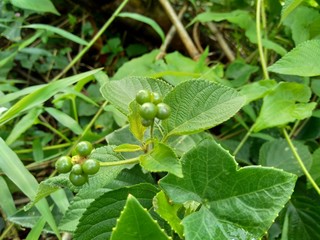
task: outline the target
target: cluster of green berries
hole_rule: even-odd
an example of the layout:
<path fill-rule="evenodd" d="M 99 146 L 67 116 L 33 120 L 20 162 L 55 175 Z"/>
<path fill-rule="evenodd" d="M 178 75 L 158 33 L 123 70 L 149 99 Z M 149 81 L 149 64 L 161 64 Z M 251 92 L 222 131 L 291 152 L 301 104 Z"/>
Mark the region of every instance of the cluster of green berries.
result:
<path fill-rule="evenodd" d="M 77 186 L 81 186 L 88 182 L 88 175 L 93 175 L 97 173 L 100 169 L 100 165 L 99 161 L 87 157 L 93 149 L 93 147 L 91 143 L 87 141 L 80 141 L 76 146 L 74 150 L 74 154 L 75 154 L 72 158 L 68 156 L 63 156 L 58 159 L 55 164 L 56 170 L 60 173 L 69 173 L 69 179 L 73 185 Z"/>
<path fill-rule="evenodd" d="M 136 102 L 141 105 L 140 106 L 139 113 L 142 118 L 142 125 L 146 127 L 150 126 L 153 122 L 155 118 L 162 120 L 166 119 L 170 116 L 171 110 L 169 106 L 165 103 L 162 102 L 162 98 L 161 97 L 158 93 L 149 91 L 147 90 L 140 90 L 136 95 Z"/>

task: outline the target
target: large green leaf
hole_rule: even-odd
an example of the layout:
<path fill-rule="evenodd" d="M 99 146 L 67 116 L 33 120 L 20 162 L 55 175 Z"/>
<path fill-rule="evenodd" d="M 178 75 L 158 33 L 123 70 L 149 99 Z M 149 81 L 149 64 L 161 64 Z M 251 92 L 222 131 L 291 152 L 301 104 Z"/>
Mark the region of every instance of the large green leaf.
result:
<path fill-rule="evenodd" d="M 183 203 L 194 201 L 202 204 L 200 211 L 194 213 L 185 218 L 183 221 L 186 239 L 246 239 L 261 238 L 271 225 L 279 212 L 291 196 L 297 177 L 294 175 L 280 170 L 269 168 L 252 166 L 250 167 L 238 168 L 234 159 L 231 155 L 213 140 L 209 139 L 201 142 L 199 145 L 192 149 L 182 157 L 183 171 L 184 178 L 179 178 L 171 174 L 160 180 L 160 185 L 174 203 Z"/>
<path fill-rule="evenodd" d="M 117 224 L 113 231 L 111 236 L 111 240 L 121 240 L 125 239 L 127 240 L 148 239 L 165 240 L 169 240 L 168 236 L 164 232 L 151 216 L 146 209 L 142 207 L 137 199 L 133 195 L 129 194 L 127 200 L 126 204 L 122 212 L 120 217 L 117 221 Z"/>
<path fill-rule="evenodd" d="M 253 130 L 256 132 L 260 131 L 264 129 L 278 126 L 282 126 L 290 122 L 297 120 L 301 120 L 308 117 L 312 116 L 312 111 L 315 107 L 317 103 L 308 103 L 311 96 L 311 91 L 309 87 L 305 85 L 297 83 L 291 82 L 281 82 L 274 88 L 264 97 L 263 102 L 260 113 L 254 125 Z"/>
<path fill-rule="evenodd" d="M 144 184 L 140 184 L 111 191 L 105 193 L 98 198 L 93 201 L 84 213 L 75 232 L 74 236 L 75 240 L 84 240 L 91 239 L 100 240 L 109 239 L 112 233 L 112 229 L 116 226 L 117 218 L 119 218 L 120 214 L 124 207 L 128 196 L 130 194 L 134 196 L 138 199 L 142 206 L 148 209 L 152 207 L 152 200 L 158 190 L 152 185 L 143 183 Z"/>
<path fill-rule="evenodd" d="M 110 81 L 103 85 L 101 89 L 101 92 L 105 99 L 109 101 L 113 104 L 122 112 L 127 115 L 129 112 L 129 104 L 134 100 L 136 95 L 138 91 L 144 89 L 159 93 L 161 96 L 165 96 L 172 88 L 171 86 L 162 80 L 142 77 L 128 77 L 123 79 L 115 81 Z"/>
<path fill-rule="evenodd" d="M 291 151 L 287 142 L 283 139 L 276 139 L 278 140 L 271 141 L 264 144 L 260 147 L 259 163 L 264 166 L 275 167 L 294 174 L 300 176 L 304 175 L 304 174 L 298 162 Z M 296 141 L 292 141 L 299 155 L 303 161 L 307 169 L 309 170 L 311 166 L 312 162 L 312 157 L 309 151 L 308 147 L 301 143 Z"/>
<path fill-rule="evenodd" d="M 242 95 L 246 97 L 246 104 L 259 99 L 262 98 L 269 93 L 269 91 L 273 89 L 276 85 L 277 84 L 275 80 L 261 80 L 256 82 L 244 85 L 241 89 L 240 92 Z"/>
<path fill-rule="evenodd" d="M 55 95 L 57 92 L 61 91 L 68 86 L 81 80 L 87 78 L 91 78 L 96 73 L 102 69 L 97 69 L 83 73 L 66 78 L 53 82 L 47 84 L 40 88 L 39 88 L 30 94 L 24 97 L 20 100 L 14 105 L 6 112 L 0 117 L 0 126 L 18 115 L 34 107 L 38 106 L 42 104 L 51 97 Z"/>
<path fill-rule="evenodd" d="M 12 4 L 13 5 L 20 8 L 31 10 L 37 12 L 50 12 L 59 15 L 58 11 L 56 9 L 50 0 L 40 0 L 42 1 L 34 0 L 10 0 L 10 1 Z"/>
<path fill-rule="evenodd" d="M 0 138 L 0 168 L 5 175 L 29 198 L 31 199 L 35 197 L 38 185 L 38 183 L 34 176 L 30 173 L 20 160 L 16 154 L 6 145 L 2 138 Z M 52 214 L 46 199 L 43 199 L 37 203 L 36 206 L 39 211 L 45 218 L 48 223 L 57 236 L 59 236 L 59 232 Z"/>
<path fill-rule="evenodd" d="M 319 187 L 320 183 L 320 148 L 317 149 L 317 150 L 313 152 L 312 157 L 312 165 L 310 171 L 310 173 L 313 178 Z"/>
<path fill-rule="evenodd" d="M 164 102 L 168 104 L 171 108 L 171 113 L 170 117 L 162 122 L 164 128 L 168 137 L 172 135 L 178 135 L 195 133 L 215 126 L 229 119 L 242 107 L 245 99 L 234 89 L 211 82 L 203 80 L 191 80 L 182 83 L 177 86 L 164 98 Z"/>
<path fill-rule="evenodd" d="M 319 69 L 320 61 L 319 57 L 320 53 L 320 39 L 315 39 L 317 40 L 312 40 L 306 41 L 300 44 L 272 65 L 268 67 L 269 71 L 278 73 L 282 74 L 304 76 L 316 76 L 320 75 L 320 67 Z"/>

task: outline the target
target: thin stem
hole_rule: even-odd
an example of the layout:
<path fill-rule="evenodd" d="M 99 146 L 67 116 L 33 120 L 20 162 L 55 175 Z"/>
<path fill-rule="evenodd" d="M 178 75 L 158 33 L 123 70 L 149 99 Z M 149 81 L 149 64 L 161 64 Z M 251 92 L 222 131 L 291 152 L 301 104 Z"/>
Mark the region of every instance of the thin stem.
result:
<path fill-rule="evenodd" d="M 267 65 L 266 60 L 264 54 L 262 43 L 261 24 L 260 20 L 261 18 L 261 7 L 263 0 L 257 0 L 256 13 L 256 23 L 257 41 L 258 48 L 259 50 L 260 60 L 264 76 L 265 79 L 269 79 L 269 75 L 267 69 Z"/>
<path fill-rule="evenodd" d="M 43 149 L 44 151 L 49 150 L 60 149 L 66 147 L 68 147 L 73 143 L 69 142 L 71 143 L 56 144 L 58 145 L 47 146 L 43 147 Z M 19 154 L 23 154 L 33 152 L 33 149 L 22 149 L 20 150 L 15 150 L 15 153 Z"/>
<path fill-rule="evenodd" d="M 116 10 L 113 14 L 108 20 L 102 27 L 99 31 L 92 39 L 85 48 L 83 48 L 81 52 L 79 52 L 77 56 L 66 66 L 62 72 L 55 77 L 52 81 L 55 81 L 62 77 L 65 73 L 75 65 L 82 57 L 94 44 L 101 36 L 109 26 L 114 20 L 127 3 L 130 0 L 124 0 L 122 3 Z"/>
<path fill-rule="evenodd" d="M 111 162 L 100 162 L 100 166 L 115 166 L 129 164 L 134 164 L 139 163 L 139 158 L 137 158 L 139 157 L 135 158 L 123 160 Z"/>
<path fill-rule="evenodd" d="M 39 120 L 40 121 L 36 121 L 36 123 L 42 125 L 50 130 L 54 133 L 61 137 L 63 139 L 67 142 L 70 142 L 70 140 L 64 135 L 59 131 L 53 127 L 49 124 L 41 121 Z"/>
<path fill-rule="evenodd" d="M 246 134 L 237 147 L 233 153 L 234 156 L 236 156 L 236 155 L 240 150 L 243 146 L 252 132 L 254 127 L 254 126 L 253 124 Z"/>
<path fill-rule="evenodd" d="M 5 230 L 0 237 L 0 240 L 6 239 L 5 238 L 6 236 L 14 226 L 14 223 L 10 223 L 10 224 Z"/>
<path fill-rule="evenodd" d="M 303 162 L 297 151 L 292 142 L 285 128 L 283 128 L 283 133 L 292 152 L 294 156 L 298 162 L 303 172 L 312 185 L 319 195 L 320 195 L 320 189 L 319 187 L 314 180 L 308 171 Z"/>

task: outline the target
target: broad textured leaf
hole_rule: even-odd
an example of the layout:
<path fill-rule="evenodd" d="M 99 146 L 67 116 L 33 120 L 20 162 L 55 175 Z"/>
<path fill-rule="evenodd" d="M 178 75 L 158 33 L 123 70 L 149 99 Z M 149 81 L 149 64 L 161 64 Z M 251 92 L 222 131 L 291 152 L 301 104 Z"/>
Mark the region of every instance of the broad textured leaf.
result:
<path fill-rule="evenodd" d="M 22 118 L 21 119 L 18 123 L 17 122 L 7 138 L 6 141 L 7 144 L 10 145 L 16 141 L 21 135 L 35 123 L 35 121 L 42 112 L 43 110 L 40 108 L 34 108 Z"/>
<path fill-rule="evenodd" d="M 65 113 L 55 108 L 47 107 L 49 108 L 45 108 L 45 112 L 46 111 L 61 124 L 66 127 L 68 128 L 74 133 L 78 135 L 81 135 L 83 132 L 83 130 L 79 124 L 71 117 Z"/>
<path fill-rule="evenodd" d="M 123 79 L 115 81 L 110 81 L 101 87 L 101 92 L 105 99 L 111 102 L 117 108 L 122 112 L 127 115 L 129 112 L 129 104 L 134 100 L 136 95 L 138 91 L 144 89 L 159 93 L 161 96 L 165 96 L 172 88 L 171 86 L 162 80 L 142 77 L 128 77 Z"/>
<path fill-rule="evenodd" d="M 53 13 L 59 15 L 58 11 L 56 9 L 50 0 L 40 0 L 42 1 L 34 0 L 10 0 L 10 1 L 12 4 L 13 5 L 20 8 L 31 10 L 37 12 L 48 12 Z"/>
<path fill-rule="evenodd" d="M 256 82 L 248 84 L 242 87 L 240 91 L 241 94 L 246 97 L 246 104 L 259 99 L 262 98 L 269 93 L 269 91 L 273 89 L 276 85 L 277 84 L 275 80 L 261 80 Z"/>
<path fill-rule="evenodd" d="M 90 204 L 92 202 L 106 191 L 108 190 L 103 187 L 113 181 L 125 166 L 121 165 L 122 166 L 101 167 L 97 174 L 89 178 L 89 183 L 79 188 L 76 187 L 70 188 L 74 190 L 78 190 L 77 194 L 71 203 L 66 213 L 61 221 L 59 225 L 59 229 L 65 231 L 69 231 L 71 232 L 75 230 L 80 218 Z M 90 158 L 93 158 L 103 162 L 107 162 L 114 161 L 123 160 L 122 156 L 118 153 L 116 153 L 112 150 L 112 146 L 105 146 L 97 149 L 90 154 Z M 50 188 L 54 187 L 58 184 L 53 182 L 48 182 L 48 187 Z M 68 180 L 68 186 L 72 185 Z M 41 194 L 40 190 L 38 194 Z"/>
<path fill-rule="evenodd" d="M 168 104 L 171 108 L 171 113 L 170 117 L 162 122 L 162 124 L 166 132 L 166 138 L 172 135 L 178 135 L 195 133 L 207 129 L 211 128 L 231 118 L 242 106 L 245 99 L 234 89 L 207 81 L 203 80 L 191 80 L 182 83 L 176 87 L 164 98 L 164 102 Z"/>
<path fill-rule="evenodd" d="M 29 24 L 31 25 L 26 25 L 22 26 L 25 28 L 40 29 L 41 29 L 49 31 L 57 34 L 63 37 L 81 45 L 88 45 L 88 42 L 69 32 L 64 30 L 50 25 L 44 24 Z"/>
<path fill-rule="evenodd" d="M 263 102 L 260 113 L 254 125 L 254 132 L 260 131 L 264 129 L 278 126 L 282 126 L 290 122 L 297 120 L 301 120 L 308 117 L 312 116 L 312 111 L 315 107 L 317 103 L 308 103 L 311 96 L 311 91 L 309 87 L 305 85 L 297 83 L 291 82 L 281 82 L 264 97 Z"/>
<path fill-rule="evenodd" d="M 286 140 L 282 139 L 279 139 L 263 144 L 261 148 L 260 147 L 259 163 L 264 166 L 274 167 L 277 168 L 282 169 L 285 171 L 290 172 L 299 176 L 305 175 L 304 174 L 298 162 L 294 156 Z M 299 155 L 303 161 L 307 169 L 309 170 L 311 166 L 312 162 L 312 157 L 309 151 L 308 147 L 301 143 L 296 141 L 292 141 Z"/>
<path fill-rule="evenodd" d="M 183 227 L 181 223 L 181 219 L 178 216 L 178 212 L 182 206 L 182 204 L 177 204 L 170 202 L 163 191 L 160 191 L 155 197 L 153 203 L 156 212 L 164 219 L 169 223 L 172 228 L 179 236 L 181 239 L 183 236 Z"/>
<path fill-rule="evenodd" d="M 38 183 L 34 176 L 29 172 L 18 157 L 5 143 L 1 137 L 0 139 L 0 168 L 5 175 L 29 198 L 32 199 L 36 194 Z M 46 220 L 54 232 L 59 236 L 59 232 L 52 214 L 46 199 L 43 199 L 35 205 L 43 217 L 44 216 Z"/>
<path fill-rule="evenodd" d="M 150 172 L 168 172 L 173 174 L 179 177 L 183 177 L 182 171 L 181 164 L 179 160 L 174 152 L 171 148 L 164 144 L 160 143 L 156 143 L 153 149 L 148 153 L 140 156 L 140 165 Z"/>
<path fill-rule="evenodd" d="M 233 238 L 238 239 L 244 239 L 261 238 L 271 225 L 279 212 L 291 196 L 297 176 L 280 170 L 270 168 L 251 166 L 250 167 L 238 168 L 234 159 L 230 154 L 214 141 L 209 139 L 203 141 L 184 155 L 182 161 L 184 178 L 179 178 L 171 174 L 160 180 L 160 185 L 174 203 L 184 203 L 190 201 L 194 201 L 202 204 L 200 211 L 190 215 L 183 220 L 184 230 L 185 228 L 186 239 L 209 239 L 224 239 L 228 240 Z M 195 223 L 201 223 L 201 227 L 196 227 Z"/>
<path fill-rule="evenodd" d="M 285 0 L 281 13 L 281 21 L 283 21 L 287 18 L 289 14 L 293 12 L 303 1 L 304 0 Z"/>
<path fill-rule="evenodd" d="M 142 206 L 148 209 L 152 207 L 152 200 L 158 190 L 152 185 L 148 184 L 139 184 L 133 186 L 122 188 L 104 193 L 103 195 L 93 201 L 84 213 L 76 230 L 74 236 L 75 240 L 82 240 L 93 239 L 97 240 L 101 239 L 109 239 L 111 235 L 112 230 L 116 225 L 117 221 L 125 205 L 127 197 L 130 194 L 134 196 L 138 199 Z"/>
<path fill-rule="evenodd" d="M 317 40 L 312 40 L 306 41 L 300 44 L 272 65 L 268 67 L 269 71 L 278 73 L 283 74 L 303 76 L 307 76 L 309 77 L 316 76 L 320 75 L 320 67 L 319 69 L 320 61 L 319 57 L 320 53 L 320 39 L 315 39 Z"/>
<path fill-rule="evenodd" d="M 133 196 L 129 194 L 127 200 L 126 204 L 122 212 L 120 217 L 117 221 L 117 224 L 113 231 L 111 236 L 111 240 L 122 240 L 124 239 L 129 240 L 146 239 L 169 240 L 168 236 L 164 232 L 157 223 L 151 216 L 146 209 L 142 207 L 137 199 Z"/>
<path fill-rule="evenodd" d="M 6 112 L 0 117 L 0 126 L 23 112 L 40 105 L 53 96 L 58 92 L 64 90 L 68 86 L 81 80 L 87 78 L 92 78 L 93 75 L 102 69 L 97 69 L 87 72 L 83 73 L 66 78 L 53 82 L 47 84 L 21 99 Z"/>
<path fill-rule="evenodd" d="M 285 217 L 284 227 L 282 231 L 282 236 L 281 240 L 311 240 L 320 239 L 320 198 L 318 194 L 313 190 L 308 190 L 304 189 L 304 184 L 297 185 L 297 186 L 287 207 Z"/>
<path fill-rule="evenodd" d="M 122 13 L 118 14 L 118 17 L 126 17 L 142 22 L 147 24 L 153 28 L 160 37 L 162 41 L 163 43 L 165 39 L 165 35 L 163 31 L 159 25 L 152 19 L 143 15 L 135 13 L 125 12 L 120 12 Z"/>

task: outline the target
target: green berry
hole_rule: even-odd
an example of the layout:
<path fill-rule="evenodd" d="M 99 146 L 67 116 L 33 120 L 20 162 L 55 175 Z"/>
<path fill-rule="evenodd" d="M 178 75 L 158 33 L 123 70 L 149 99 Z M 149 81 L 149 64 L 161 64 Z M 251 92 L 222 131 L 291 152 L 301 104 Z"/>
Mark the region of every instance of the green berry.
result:
<path fill-rule="evenodd" d="M 152 120 L 148 120 L 143 118 L 142 117 L 141 124 L 146 127 L 152 126 L 151 125 L 153 121 L 153 118 Z"/>
<path fill-rule="evenodd" d="M 147 120 L 151 120 L 154 119 L 157 113 L 157 110 L 156 105 L 150 102 L 149 102 L 142 104 L 140 108 L 140 116 L 145 119 Z"/>
<path fill-rule="evenodd" d="M 100 165 L 99 161 L 98 161 L 94 159 L 87 159 L 82 165 L 82 170 L 85 174 L 92 175 L 96 174 L 99 170 L 100 169 Z"/>
<path fill-rule="evenodd" d="M 141 105 L 147 102 L 151 102 L 151 92 L 147 90 L 140 90 L 136 95 L 136 101 Z"/>
<path fill-rule="evenodd" d="M 56 162 L 55 165 L 56 170 L 60 173 L 67 173 L 71 171 L 73 165 L 72 162 L 71 158 L 68 156 L 64 156 L 60 157 Z"/>
<path fill-rule="evenodd" d="M 76 174 L 72 172 L 71 172 L 69 176 L 69 179 L 73 185 L 77 186 L 81 186 L 85 184 L 88 180 L 88 176 L 85 174 Z"/>
<path fill-rule="evenodd" d="M 157 104 L 162 102 L 162 98 L 159 93 L 155 92 L 153 92 L 152 95 L 152 104 L 153 102 L 156 106 Z"/>
<path fill-rule="evenodd" d="M 157 112 L 156 117 L 161 120 L 168 118 L 170 116 L 171 110 L 169 106 L 167 104 L 163 103 L 159 103 L 158 105 L 157 103 Z"/>
<path fill-rule="evenodd" d="M 83 173 L 83 172 L 81 164 L 77 163 L 78 164 L 74 164 L 71 170 L 71 172 L 78 175 Z"/>
<path fill-rule="evenodd" d="M 90 142 L 86 141 L 82 141 L 78 143 L 75 148 L 75 152 L 79 155 L 84 157 L 88 156 L 91 152 L 93 148 L 92 144 Z"/>

